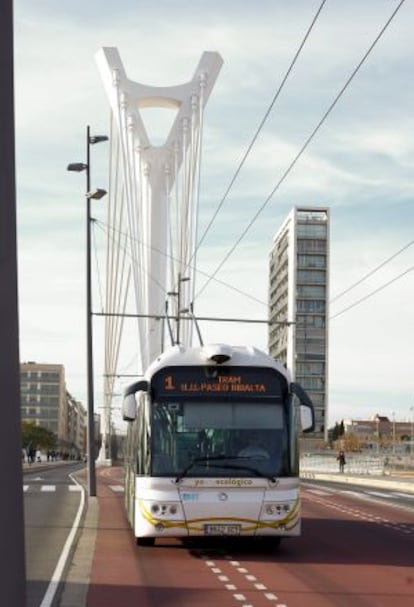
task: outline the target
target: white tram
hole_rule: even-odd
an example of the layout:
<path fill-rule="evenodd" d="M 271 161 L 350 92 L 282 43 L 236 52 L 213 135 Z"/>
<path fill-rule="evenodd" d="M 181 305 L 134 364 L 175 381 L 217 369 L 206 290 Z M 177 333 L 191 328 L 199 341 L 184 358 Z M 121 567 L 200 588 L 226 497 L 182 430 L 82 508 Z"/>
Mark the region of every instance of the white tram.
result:
<path fill-rule="evenodd" d="M 217 345 L 187 348 L 177 345 L 164 352 L 148 369 L 144 379 L 126 388 L 123 404 L 123 418 L 129 422 L 127 439 L 125 479 L 125 497 L 127 514 L 139 545 L 153 545 L 157 538 L 200 536 L 272 536 L 276 544 L 282 537 L 299 536 L 301 523 L 300 512 L 298 433 L 314 430 L 314 413 L 312 403 L 298 384 L 291 382 L 287 369 L 266 354 L 254 348 Z"/>

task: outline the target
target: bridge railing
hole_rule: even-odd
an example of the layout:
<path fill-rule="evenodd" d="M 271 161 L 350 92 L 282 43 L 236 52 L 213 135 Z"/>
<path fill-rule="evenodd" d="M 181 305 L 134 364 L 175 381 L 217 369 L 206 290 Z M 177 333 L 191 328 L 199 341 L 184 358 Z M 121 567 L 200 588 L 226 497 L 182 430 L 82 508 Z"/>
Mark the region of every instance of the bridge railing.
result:
<path fill-rule="evenodd" d="M 385 474 L 386 462 L 384 457 L 370 454 L 356 454 L 346 454 L 345 473 L 364 475 L 380 475 Z M 309 453 L 303 454 L 300 460 L 300 472 L 339 473 L 339 463 L 337 460 L 337 453 L 331 453 L 322 454 L 318 453 Z"/>
<path fill-rule="evenodd" d="M 408 474 L 414 474 L 414 458 L 411 454 L 405 455 L 397 455 L 380 453 L 376 454 L 363 452 L 359 453 L 346 453 L 346 459 L 345 472 L 350 474 L 369 475 Z M 339 464 L 336 452 L 328 452 L 311 452 L 303 453 L 300 459 L 300 472 L 339 473 Z"/>

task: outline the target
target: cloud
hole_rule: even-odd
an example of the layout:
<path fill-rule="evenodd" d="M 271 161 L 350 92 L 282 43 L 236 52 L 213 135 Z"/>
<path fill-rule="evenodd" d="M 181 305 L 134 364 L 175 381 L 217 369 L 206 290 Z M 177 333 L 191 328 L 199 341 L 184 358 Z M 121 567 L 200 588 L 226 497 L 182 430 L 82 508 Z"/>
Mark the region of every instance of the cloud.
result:
<path fill-rule="evenodd" d="M 23 358 L 65 363 L 69 390 L 82 399 L 85 395 L 84 347 L 85 176 L 66 173 L 67 163 L 85 160 L 85 127 L 89 123 L 95 132 L 109 133 L 109 109 L 94 57 L 101 46 L 117 46 L 130 79 L 156 85 L 176 84 L 190 79 L 204 49 L 219 51 L 225 62 L 205 111 L 200 222 L 200 235 L 217 207 L 277 89 L 320 2 L 304 0 L 286 3 L 263 0 L 259 6 L 246 0 L 200 2 L 161 0 L 157 4 L 136 0 L 115 3 L 110 0 L 65 3 L 18 1 L 15 7 L 17 165 L 21 342 Z M 241 293 L 213 281 L 196 303 L 196 313 L 207 316 L 264 318 L 267 307 L 242 294 L 267 302 L 268 259 L 274 234 L 294 204 L 330 205 L 331 209 L 331 293 L 338 293 L 411 238 L 413 182 L 412 108 L 414 99 L 411 64 L 413 5 L 406 2 L 307 150 L 217 276 Z M 363 2 L 327 3 L 231 192 L 198 253 L 198 269 L 212 273 L 271 192 L 396 5 L 386 0 Z M 330 405 L 352 412 L 398 404 L 403 411 L 412 389 L 411 371 L 413 326 L 411 309 L 413 274 L 408 275 L 377 295 L 332 321 L 330 340 Z M 205 340 L 245 342 L 267 349 L 267 331 L 264 325 L 202 322 Z M 411 250 L 353 294 L 360 297 L 413 264 Z M 107 148 L 93 148 L 92 179 L 96 186 L 107 187 Z M 103 321 L 95 318 L 96 368 L 99 377 L 103 354 Z M 122 365 L 127 367 L 135 353 L 132 339 L 122 352 Z M 104 241 L 100 238 L 98 248 L 100 268 L 104 272 Z M 105 223 L 105 201 L 92 212 Z M 99 306 L 99 291 L 94 283 L 94 303 Z M 341 300 L 344 306 L 353 301 L 351 297 Z M 206 280 L 200 275 L 197 287 Z"/>

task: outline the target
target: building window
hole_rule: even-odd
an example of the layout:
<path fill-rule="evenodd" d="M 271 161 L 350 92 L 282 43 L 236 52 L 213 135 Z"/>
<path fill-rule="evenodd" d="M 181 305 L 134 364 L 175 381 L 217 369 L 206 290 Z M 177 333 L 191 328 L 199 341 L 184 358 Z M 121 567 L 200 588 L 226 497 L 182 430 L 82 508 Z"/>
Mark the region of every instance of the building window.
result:
<path fill-rule="evenodd" d="M 326 306 L 325 301 L 321 300 L 305 300 L 297 299 L 297 312 L 325 313 Z"/>
<path fill-rule="evenodd" d="M 326 323 L 325 321 L 325 317 L 320 315 L 297 315 L 297 321 L 296 319 L 297 328 L 306 328 L 304 329 L 313 328 L 325 328 Z"/>
<path fill-rule="evenodd" d="M 309 255 L 300 254 L 297 259 L 299 267 L 304 268 L 320 268 L 322 269 L 326 268 L 326 255 L 321 255 L 307 254 Z"/>
<path fill-rule="evenodd" d="M 326 238 L 327 234 L 327 227 L 325 223 L 317 224 L 310 223 L 308 224 L 297 224 L 297 233 L 299 237 L 311 237 Z"/>
<path fill-rule="evenodd" d="M 296 366 L 296 371 L 297 375 L 303 376 L 316 375 L 324 375 L 325 371 L 325 362 L 299 362 Z"/>
<path fill-rule="evenodd" d="M 326 253 L 327 247 L 327 240 L 311 240 L 313 239 L 303 240 L 297 240 L 297 249 L 298 253 Z"/>
<path fill-rule="evenodd" d="M 297 285 L 297 296 L 314 298 L 325 298 L 326 292 L 325 286 L 301 285 Z"/>
<path fill-rule="evenodd" d="M 325 271 L 321 270 L 298 270 L 297 275 L 297 279 L 299 283 L 313 283 L 326 284 L 326 275 Z"/>

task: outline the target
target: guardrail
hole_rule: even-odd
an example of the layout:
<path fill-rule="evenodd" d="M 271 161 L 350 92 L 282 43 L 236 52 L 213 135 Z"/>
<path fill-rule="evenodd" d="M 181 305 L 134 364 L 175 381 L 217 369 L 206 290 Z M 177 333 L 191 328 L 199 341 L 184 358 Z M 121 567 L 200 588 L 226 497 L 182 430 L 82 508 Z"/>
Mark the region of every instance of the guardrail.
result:
<path fill-rule="evenodd" d="M 414 460 L 409 456 L 405 457 L 399 456 L 385 456 L 381 454 L 377 455 L 362 453 L 350 453 L 346 455 L 345 472 L 350 474 L 369 475 L 383 475 L 392 474 L 396 472 L 414 472 Z M 308 472 L 333 473 L 339 471 L 339 463 L 336 458 L 338 453 L 330 452 L 328 453 L 306 453 L 301 456 L 300 461 L 300 472 Z"/>

